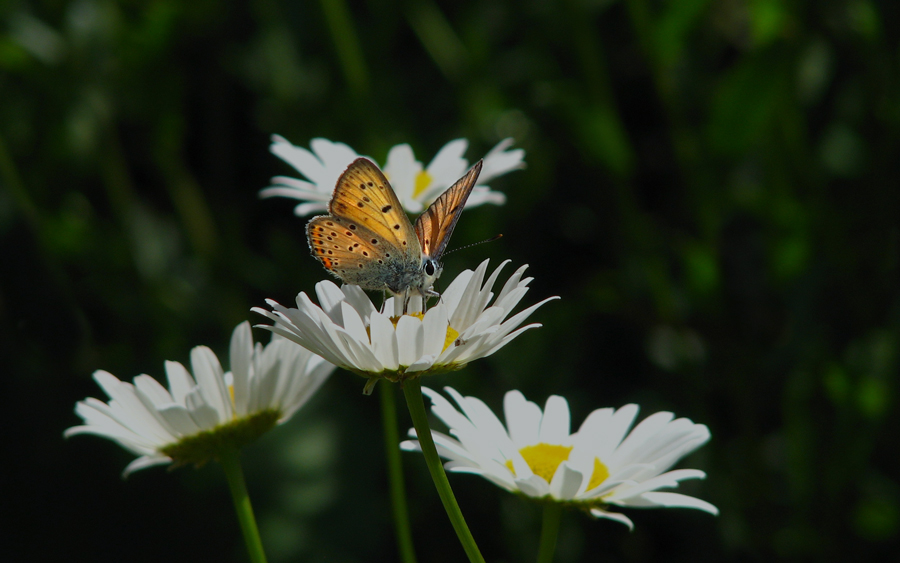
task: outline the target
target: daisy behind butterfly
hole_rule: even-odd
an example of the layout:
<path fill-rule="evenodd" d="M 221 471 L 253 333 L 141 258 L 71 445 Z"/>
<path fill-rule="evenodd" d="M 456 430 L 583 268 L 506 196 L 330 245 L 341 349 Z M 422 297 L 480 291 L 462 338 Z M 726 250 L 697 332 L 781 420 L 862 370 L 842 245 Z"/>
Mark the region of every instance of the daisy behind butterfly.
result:
<path fill-rule="evenodd" d="M 443 270 L 440 261 L 455 226 L 484 165 L 480 160 L 461 178 L 441 195 L 412 225 L 388 180 L 375 164 L 365 158 L 357 158 L 339 178 L 328 207 L 329 215 L 314 217 L 306 228 L 311 251 L 327 270 L 347 284 L 357 285 L 364 289 L 386 291 L 403 298 L 404 310 L 410 297 L 417 296 L 426 297 L 439 295 L 431 289 Z"/>

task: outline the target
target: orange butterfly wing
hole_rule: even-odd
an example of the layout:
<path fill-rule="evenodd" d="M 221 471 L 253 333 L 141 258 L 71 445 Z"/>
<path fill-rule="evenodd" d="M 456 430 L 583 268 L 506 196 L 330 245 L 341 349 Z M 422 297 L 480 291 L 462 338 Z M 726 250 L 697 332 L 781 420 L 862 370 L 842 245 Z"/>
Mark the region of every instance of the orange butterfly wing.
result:
<path fill-rule="evenodd" d="M 461 178 L 443 193 L 417 220 L 415 226 L 415 232 L 424 254 L 438 261 L 445 250 L 457 222 L 482 169 L 483 161 L 480 160 Z"/>
<path fill-rule="evenodd" d="M 371 233 L 351 223 L 332 216 L 320 216 L 312 219 L 307 226 L 308 238 L 312 254 L 330 271 L 346 282 L 361 285 L 357 280 L 360 272 L 354 272 L 351 268 L 364 270 L 367 261 L 371 259 L 378 260 L 385 252 L 371 243 Z"/>
<path fill-rule="evenodd" d="M 330 215 L 314 217 L 307 225 L 307 234 L 312 254 L 330 271 L 346 283 L 358 285 L 366 289 L 389 289 L 406 284 L 408 279 L 417 275 L 421 259 L 421 246 L 399 200 L 382 172 L 370 160 L 359 158 L 353 162 L 339 178 L 329 206 Z"/>
<path fill-rule="evenodd" d="M 335 217 L 348 220 L 368 229 L 389 244 L 404 251 L 405 254 L 414 255 L 418 260 L 421 250 L 418 246 L 414 231 L 400 202 L 385 176 L 375 164 L 364 158 L 359 158 L 352 163 L 338 180 L 328 211 Z"/>

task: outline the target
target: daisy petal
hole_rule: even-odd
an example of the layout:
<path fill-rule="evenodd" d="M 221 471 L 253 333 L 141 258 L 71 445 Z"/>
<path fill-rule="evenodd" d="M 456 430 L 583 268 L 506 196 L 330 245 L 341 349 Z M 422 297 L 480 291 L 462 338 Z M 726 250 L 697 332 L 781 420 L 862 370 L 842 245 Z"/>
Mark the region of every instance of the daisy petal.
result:
<path fill-rule="evenodd" d="M 628 506 L 639 507 L 661 507 L 672 508 L 677 507 L 698 509 L 709 513 L 713 515 L 718 515 L 719 510 L 712 504 L 697 498 L 677 493 L 663 492 L 649 492 L 643 494 L 640 498 L 630 499 L 627 503 Z"/>
<path fill-rule="evenodd" d="M 115 376 L 101 370 L 94 373 L 94 378 L 109 397 L 108 403 L 90 397 L 77 403 L 75 411 L 85 424 L 66 429 L 64 436 L 91 434 L 109 439 L 138 456 L 125 469 L 125 476 L 144 468 L 171 462 L 201 464 L 217 457 L 222 448 L 235 449 L 244 445 L 248 439 L 267 430 L 256 415 L 268 417 L 274 412 L 279 423 L 288 419 L 322 383 L 333 370 L 334 366 L 276 335 L 266 347 L 253 344 L 249 323 L 244 322 L 236 327 L 231 338 L 230 359 L 232 371 L 225 373 L 215 354 L 206 346 L 199 346 L 190 351 L 193 375 L 179 362 L 165 361 L 168 390 L 148 375 L 138 375 L 132 384 L 120 381 Z M 235 427 L 246 424 L 244 431 Z"/>
<path fill-rule="evenodd" d="M 618 513 L 605 511 L 597 508 L 590 509 L 590 514 L 597 518 L 603 518 L 612 520 L 624 524 L 633 532 L 634 526 L 631 520 L 625 515 Z"/>

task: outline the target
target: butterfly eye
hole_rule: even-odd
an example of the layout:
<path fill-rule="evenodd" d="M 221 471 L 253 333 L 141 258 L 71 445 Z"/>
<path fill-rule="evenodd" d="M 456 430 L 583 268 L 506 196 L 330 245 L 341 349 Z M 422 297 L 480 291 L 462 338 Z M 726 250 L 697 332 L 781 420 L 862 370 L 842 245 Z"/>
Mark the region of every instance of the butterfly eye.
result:
<path fill-rule="evenodd" d="M 424 265 L 424 271 L 427 276 L 432 276 L 434 275 L 436 270 L 434 262 L 431 260 L 427 260 Z"/>

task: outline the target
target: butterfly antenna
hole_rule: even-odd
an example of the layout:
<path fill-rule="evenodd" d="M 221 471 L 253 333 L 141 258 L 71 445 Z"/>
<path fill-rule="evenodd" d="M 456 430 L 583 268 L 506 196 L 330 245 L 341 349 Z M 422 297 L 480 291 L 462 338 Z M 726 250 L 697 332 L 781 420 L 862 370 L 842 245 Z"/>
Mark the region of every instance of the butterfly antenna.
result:
<path fill-rule="evenodd" d="M 481 244 L 495 241 L 503 237 L 502 233 L 495 236 L 485 240 L 470 244 L 450 250 L 444 253 L 443 257 L 455 251 L 461 250 L 475 246 Z"/>

